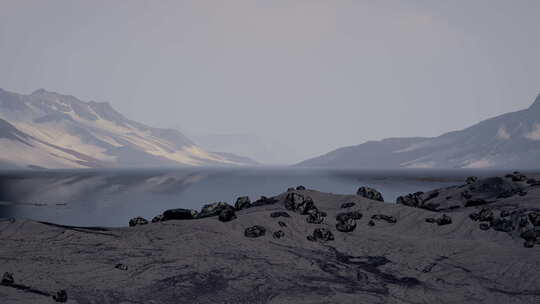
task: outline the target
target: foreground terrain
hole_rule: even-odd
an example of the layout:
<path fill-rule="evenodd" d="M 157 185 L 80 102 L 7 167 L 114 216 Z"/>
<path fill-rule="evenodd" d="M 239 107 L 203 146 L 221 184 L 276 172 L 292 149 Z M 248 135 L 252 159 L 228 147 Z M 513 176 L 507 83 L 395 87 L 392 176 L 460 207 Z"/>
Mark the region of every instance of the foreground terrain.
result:
<path fill-rule="evenodd" d="M 7 272 L 0 286 L 1 303 L 46 303 L 66 300 L 61 290 L 66 290 L 67 303 L 537 303 L 540 299 L 540 182 L 514 173 L 506 177 L 477 180 L 471 179 L 462 185 L 402 197 L 396 205 L 366 198 L 381 199 L 366 188 L 357 195 L 335 195 L 297 187 L 272 198 L 263 198 L 253 203 L 241 198 L 235 208 L 224 204 L 209 205 L 199 213 L 186 210 L 173 210 L 157 216 L 151 224 L 141 218 L 133 219 L 127 228 L 87 228 L 63 226 L 26 220 L 0 220 L 0 274 Z"/>

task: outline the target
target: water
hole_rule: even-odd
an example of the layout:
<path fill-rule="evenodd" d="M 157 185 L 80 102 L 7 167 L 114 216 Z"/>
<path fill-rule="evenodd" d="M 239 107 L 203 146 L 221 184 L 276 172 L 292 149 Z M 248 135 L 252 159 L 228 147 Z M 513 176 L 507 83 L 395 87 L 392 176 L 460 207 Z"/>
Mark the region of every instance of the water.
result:
<path fill-rule="evenodd" d="M 35 171 L 8 171 L 0 173 L 0 217 L 27 218 L 67 225 L 90 226 L 126 226 L 130 218 L 140 216 L 150 219 L 164 210 L 172 208 L 188 208 L 199 209 L 203 204 L 218 201 L 224 201 L 234 204 L 237 197 L 247 195 L 254 201 L 261 196 L 272 196 L 284 192 L 288 187 L 303 185 L 310 189 L 339 194 L 355 194 L 359 186 L 373 187 L 380 191 L 387 202 L 394 203 L 397 196 L 419 191 L 424 191 L 462 183 L 468 175 L 485 176 L 498 175 L 502 172 L 461 170 L 410 170 L 376 171 L 273 168 L 233 169 L 206 169 L 114 170 L 57 170 Z"/>

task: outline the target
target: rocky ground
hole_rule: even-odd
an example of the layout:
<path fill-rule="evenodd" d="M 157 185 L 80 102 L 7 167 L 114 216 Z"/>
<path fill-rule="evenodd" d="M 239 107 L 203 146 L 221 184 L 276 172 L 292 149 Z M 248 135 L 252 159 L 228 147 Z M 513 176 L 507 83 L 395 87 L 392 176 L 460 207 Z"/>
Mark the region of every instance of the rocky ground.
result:
<path fill-rule="evenodd" d="M 4 274 L 0 286 L 1 303 L 228 303 L 540 303 L 540 184 L 533 178 L 516 173 L 503 177 L 479 180 L 472 178 L 457 186 L 424 193 L 415 193 L 398 198 L 398 204 L 384 203 L 375 189 L 363 188 L 355 195 L 335 195 L 297 187 L 277 196 L 252 202 L 246 197 L 240 198 L 235 206 L 222 203 L 207 205 L 199 212 L 181 209 L 169 210 L 149 221 L 142 218 L 131 219 L 127 228 L 88 228 L 63 226 L 26 220 L 0 220 L 0 272 Z"/>

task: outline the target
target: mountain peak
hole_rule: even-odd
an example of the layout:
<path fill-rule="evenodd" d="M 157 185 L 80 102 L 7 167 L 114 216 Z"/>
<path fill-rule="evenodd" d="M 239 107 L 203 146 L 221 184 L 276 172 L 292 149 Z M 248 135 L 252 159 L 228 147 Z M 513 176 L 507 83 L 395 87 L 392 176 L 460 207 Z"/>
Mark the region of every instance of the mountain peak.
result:
<path fill-rule="evenodd" d="M 530 107 L 529 109 L 533 109 L 538 110 L 540 111 L 540 94 L 539 94 L 533 103 Z"/>

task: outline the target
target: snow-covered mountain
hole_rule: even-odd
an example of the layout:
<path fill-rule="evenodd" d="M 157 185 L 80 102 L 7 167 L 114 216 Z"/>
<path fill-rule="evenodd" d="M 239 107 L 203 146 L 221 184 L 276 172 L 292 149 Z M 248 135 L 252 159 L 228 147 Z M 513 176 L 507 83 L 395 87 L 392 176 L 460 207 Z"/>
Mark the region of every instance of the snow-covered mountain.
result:
<path fill-rule="evenodd" d="M 435 138 L 392 138 L 379 141 L 371 141 L 355 146 L 341 148 L 324 155 L 301 162 L 296 166 L 309 167 L 363 168 L 369 169 L 390 168 L 506 168 L 535 169 L 540 168 L 540 94 L 535 101 L 528 109 L 503 115 L 483 121 L 464 130 L 447 133 Z"/>
<path fill-rule="evenodd" d="M 0 89 L 0 166 L 4 168 L 9 167 L 21 168 L 32 167 L 59 168 L 133 167 L 215 166 L 255 165 L 255 161 L 232 154 L 208 152 L 198 146 L 177 130 L 153 128 L 126 118 L 112 108 L 110 104 L 102 102 L 84 102 L 72 96 L 55 93 L 40 89 L 29 95 L 16 94 Z"/>

